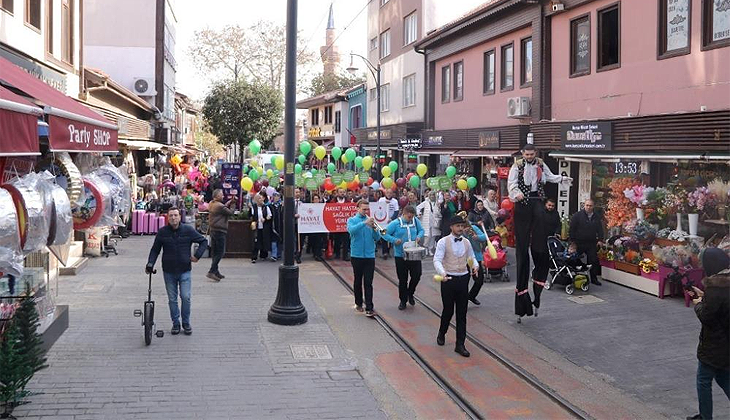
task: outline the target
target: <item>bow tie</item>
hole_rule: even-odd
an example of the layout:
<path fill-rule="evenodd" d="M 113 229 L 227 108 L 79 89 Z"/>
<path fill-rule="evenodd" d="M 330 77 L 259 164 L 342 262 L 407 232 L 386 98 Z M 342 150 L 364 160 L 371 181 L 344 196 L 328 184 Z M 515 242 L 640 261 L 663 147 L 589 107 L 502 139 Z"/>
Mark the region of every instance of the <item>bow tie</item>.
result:
<path fill-rule="evenodd" d="M 526 161 L 526 164 L 529 165 L 535 165 L 536 161 L 534 160 L 532 161 Z"/>
<path fill-rule="evenodd" d="M 463 238 L 464 237 L 460 237 L 456 238 L 455 236 L 454 241 L 455 242 L 461 242 Z"/>

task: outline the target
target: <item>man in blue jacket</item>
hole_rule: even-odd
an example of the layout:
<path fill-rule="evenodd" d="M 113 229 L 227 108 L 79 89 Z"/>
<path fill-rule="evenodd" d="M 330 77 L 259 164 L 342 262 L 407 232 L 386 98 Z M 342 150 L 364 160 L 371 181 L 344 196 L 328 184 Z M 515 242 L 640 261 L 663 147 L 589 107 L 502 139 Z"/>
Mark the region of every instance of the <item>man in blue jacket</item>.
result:
<path fill-rule="evenodd" d="M 483 264 L 483 245 L 488 239 L 485 233 L 479 225 L 467 221 L 467 228 L 464 232 L 464 237 L 468 238 L 472 246 L 478 266 L 478 274 L 472 277 L 474 283 L 469 292 L 469 301 L 478 306 L 482 303 L 476 298 L 485 280 L 485 270 Z"/>
<path fill-rule="evenodd" d="M 180 309 L 178 305 L 178 289 L 182 302 L 182 325 L 185 335 L 192 335 L 192 328 L 190 322 L 191 290 L 191 262 L 197 262 L 203 255 L 207 247 L 207 240 L 190 225 L 181 224 L 180 210 L 173 207 L 168 210 L 168 225 L 159 230 L 149 255 L 148 262 L 145 270 L 148 274 L 152 272 L 160 252 L 162 250 L 162 268 L 168 297 L 170 313 L 173 325 L 171 333 L 175 335 L 180 334 Z M 191 255 L 191 248 L 193 243 L 198 243 L 198 248 L 194 255 Z"/>
<path fill-rule="evenodd" d="M 364 281 L 365 311 L 366 316 L 371 317 L 375 315 L 373 303 L 373 282 L 375 263 L 375 251 L 377 242 L 381 239 L 381 234 L 375 227 L 375 219 L 368 217 L 369 209 L 369 202 L 362 198 L 358 203 L 357 214 L 348 219 L 347 227 L 350 238 L 351 263 L 354 274 L 354 281 L 355 309 L 359 312 L 363 312 L 363 283 Z"/>
<path fill-rule="evenodd" d="M 404 243 L 410 242 L 414 243 L 420 241 L 424 235 L 424 231 L 420 222 L 415 216 L 416 210 L 411 204 L 403 208 L 402 216 L 390 222 L 383 237 L 384 240 L 395 245 L 394 250 L 395 262 L 397 274 L 399 281 L 399 297 L 400 299 L 399 310 L 404 310 L 406 307 L 406 301 L 415 306 L 414 294 L 422 273 L 422 264 L 420 259 L 408 261 L 404 259 Z M 411 279 L 410 284 L 408 282 L 409 274 Z"/>

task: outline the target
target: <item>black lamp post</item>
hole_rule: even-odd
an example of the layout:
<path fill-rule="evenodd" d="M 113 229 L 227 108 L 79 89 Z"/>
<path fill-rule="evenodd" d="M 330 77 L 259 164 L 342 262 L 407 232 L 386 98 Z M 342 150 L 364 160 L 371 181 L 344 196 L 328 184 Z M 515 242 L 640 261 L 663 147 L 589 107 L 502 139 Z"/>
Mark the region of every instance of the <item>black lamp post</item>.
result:
<path fill-rule="evenodd" d="M 353 56 L 356 56 L 362 59 L 366 64 L 371 74 L 376 82 L 377 104 L 377 113 L 376 122 L 377 138 L 376 161 L 376 169 L 380 168 L 379 159 L 380 161 L 381 145 L 381 67 L 379 62 L 375 67 L 366 57 L 350 52 L 351 60 L 350 66 L 346 70 L 352 74 L 354 74 L 357 70 L 352 61 Z"/>
<path fill-rule="evenodd" d="M 295 219 L 294 184 L 295 136 L 296 90 L 296 64 L 297 48 L 296 44 L 297 28 L 297 0 L 287 0 L 286 48 L 285 101 L 285 152 L 284 209 L 284 262 L 279 268 L 279 279 L 277 296 L 268 313 L 268 321 L 280 325 L 297 325 L 307 322 L 308 316 L 306 310 L 301 302 L 298 288 L 299 272 L 298 266 L 294 264 L 294 250 L 295 246 L 294 227 Z"/>

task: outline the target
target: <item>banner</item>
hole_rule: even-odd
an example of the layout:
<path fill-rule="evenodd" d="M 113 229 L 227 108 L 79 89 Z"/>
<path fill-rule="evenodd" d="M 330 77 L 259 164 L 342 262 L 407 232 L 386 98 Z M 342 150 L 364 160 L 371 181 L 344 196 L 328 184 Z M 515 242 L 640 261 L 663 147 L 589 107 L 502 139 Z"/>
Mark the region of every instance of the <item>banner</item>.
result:
<path fill-rule="evenodd" d="M 242 172 L 242 164 L 238 163 L 223 163 L 221 166 L 221 174 L 222 188 L 224 196 L 224 202 L 232 198 L 240 199 Z"/>
<path fill-rule="evenodd" d="M 299 206 L 298 233 L 338 233 L 347 232 L 347 223 L 348 219 L 357 213 L 357 203 L 301 203 Z M 370 213 L 375 220 L 384 229 L 389 221 L 387 207 L 387 203 L 370 203 Z"/>

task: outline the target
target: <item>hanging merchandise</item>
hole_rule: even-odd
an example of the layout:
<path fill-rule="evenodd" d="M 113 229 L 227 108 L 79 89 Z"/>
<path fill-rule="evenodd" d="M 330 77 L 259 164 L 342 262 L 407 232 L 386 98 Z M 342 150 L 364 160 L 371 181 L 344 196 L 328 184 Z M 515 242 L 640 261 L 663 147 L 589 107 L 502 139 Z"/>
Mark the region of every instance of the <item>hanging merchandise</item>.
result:
<path fill-rule="evenodd" d="M 117 168 L 113 166 L 108 158 L 104 165 L 92 172 L 102 180 L 106 182 L 110 189 L 111 201 L 110 216 L 114 221 L 113 225 L 124 226 L 124 220 L 129 212 L 131 207 L 131 191 L 127 177 L 123 175 L 126 171 L 121 171 Z"/>
<path fill-rule="evenodd" d="M 111 226 L 115 224 L 114 215 L 115 210 L 112 205 L 111 194 L 111 190 L 107 182 L 103 180 L 94 174 L 90 174 L 83 177 L 85 192 L 85 199 L 81 205 L 72 206 L 72 212 L 74 224 L 74 229 L 80 230 L 87 229 L 94 226 Z"/>
<path fill-rule="evenodd" d="M 21 243 L 19 233 L 19 222 L 15 204 L 10 192 L 4 189 L 0 188 L 0 214 L 3 214 L 0 218 L 0 272 L 11 274 L 17 277 L 21 277 L 23 270 L 23 255 L 21 251 Z"/>
<path fill-rule="evenodd" d="M 46 204 L 44 195 L 42 192 L 43 184 L 49 181 L 38 174 L 34 173 L 30 173 L 20 178 L 15 178 L 3 187 L 9 191 L 13 197 L 16 204 L 16 208 L 19 214 L 24 213 L 25 219 L 25 231 L 23 236 L 21 229 L 21 244 L 23 252 L 27 255 L 32 252 L 41 250 L 45 246 L 48 239 L 50 221 L 51 217 L 51 206 Z"/>
<path fill-rule="evenodd" d="M 71 204 L 65 190 L 56 184 L 52 184 L 51 192 L 52 202 L 52 216 L 50 224 L 49 236 L 47 243 L 48 246 L 65 244 L 70 238 L 73 228 L 73 220 L 71 212 Z"/>
<path fill-rule="evenodd" d="M 58 185 L 65 189 L 71 203 L 74 204 L 80 199 L 83 191 L 83 183 L 81 174 L 78 168 L 73 162 L 70 156 L 67 152 L 63 152 L 55 154 L 54 164 L 58 167 L 60 173 L 55 173 L 57 179 L 56 181 Z"/>

